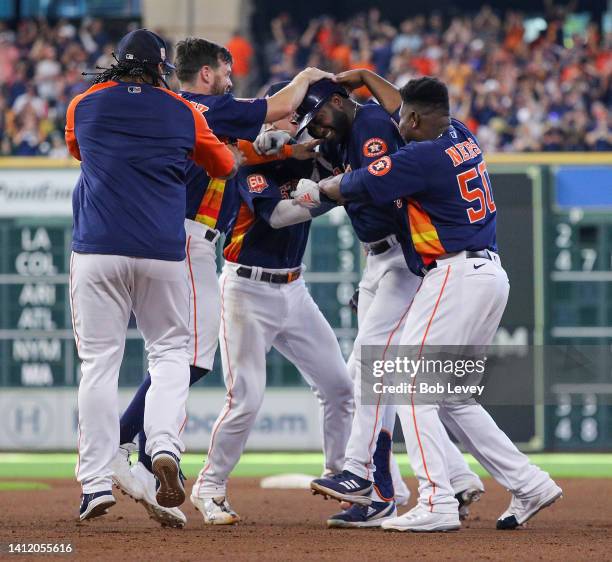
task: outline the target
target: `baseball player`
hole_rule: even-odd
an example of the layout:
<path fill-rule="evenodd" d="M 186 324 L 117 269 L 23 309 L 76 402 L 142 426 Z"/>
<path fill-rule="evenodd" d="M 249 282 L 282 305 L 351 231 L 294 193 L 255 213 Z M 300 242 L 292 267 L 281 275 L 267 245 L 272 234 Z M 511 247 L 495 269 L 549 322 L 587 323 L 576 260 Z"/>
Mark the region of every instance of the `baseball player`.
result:
<path fill-rule="evenodd" d="M 239 148 L 247 153 L 247 161 L 267 161 L 280 158 L 312 158 L 312 148 L 302 145 L 286 146 L 278 156 L 259 156 L 245 140 L 256 140 L 262 151 L 270 151 L 271 143 L 279 136 L 275 131 L 256 139 L 263 123 L 273 121 L 292 112 L 301 101 L 309 84 L 328 74 L 316 69 L 308 69 L 299 74 L 281 91 L 267 99 L 238 100 L 231 95 L 231 54 L 221 46 L 199 38 L 189 38 L 177 44 L 176 55 L 177 75 L 181 85 L 181 96 L 197 110 L 204 113 L 213 132 L 227 142 L 239 141 Z M 232 219 L 233 198 L 239 196 L 225 189 L 225 180 L 211 175 L 200 166 L 188 165 L 187 173 L 186 210 L 185 229 L 187 234 L 185 251 L 190 293 L 190 338 L 188 347 L 191 386 L 212 369 L 218 339 L 220 316 L 219 286 L 216 271 L 216 243 L 221 233 L 229 229 Z M 152 518 L 165 526 L 182 527 L 187 520 L 179 508 L 164 508 L 155 502 L 155 484 L 151 471 L 151 461 L 146 452 L 146 437 L 142 430 L 145 398 L 151 381 L 147 375 L 121 419 L 120 448 L 113 464 L 115 483 L 126 493 L 141 503 Z M 139 433 L 139 462 L 132 467 L 129 458 L 132 442 Z"/>
<path fill-rule="evenodd" d="M 82 162 L 80 175 L 73 195 L 73 237 L 70 267 L 70 294 L 73 328 L 82 371 L 78 397 L 78 461 L 75 474 L 83 489 L 79 520 L 101 516 L 116 502 L 112 494 L 112 462 L 119 446 L 119 419 L 117 409 L 117 385 L 130 315 L 133 311 L 147 348 L 151 381 L 144 407 L 144 427 L 148 436 L 147 453 L 152 456 L 151 468 L 157 480 L 156 502 L 165 507 L 179 506 L 185 499 L 178 458 L 185 447 L 179 435 L 184 423 L 189 380 L 187 351 L 189 311 L 189 296 L 185 264 L 185 233 L 184 229 L 185 169 L 189 157 L 214 176 L 229 177 L 237 170 L 233 153 L 212 134 L 203 116 L 191 104 L 164 87 L 163 75 L 174 67 L 166 60 L 166 45 L 160 37 L 144 28 L 128 33 L 118 45 L 117 64 L 99 75 L 93 86 L 70 102 L 66 118 L 66 141 L 71 154 Z"/>
<path fill-rule="evenodd" d="M 480 147 L 475 137 L 463 123 L 450 118 L 447 86 L 435 78 L 425 77 L 410 82 L 401 89 L 400 132 L 408 144 L 392 154 L 383 156 L 366 168 L 325 180 L 318 185 L 322 192 L 339 201 L 358 201 L 380 205 L 401 198 L 407 207 L 411 238 L 421 260 L 424 279 L 408 313 L 400 340 L 401 345 L 417 345 L 422 351 L 425 345 L 487 345 L 491 343 L 507 302 L 509 283 L 497 253 L 495 229 L 496 211 L 492 188 Z M 441 531 L 459 529 L 457 503 L 449 476 L 446 450 L 439 445 L 446 434 L 440 418 L 497 481 L 513 493 L 510 505 L 497 521 L 497 529 L 514 529 L 562 496 L 562 491 L 547 473 L 532 464 L 497 426 L 488 413 L 476 402 L 454 402 L 442 400 L 432 405 L 414 405 L 414 394 L 410 405 L 400 406 L 398 410 L 412 467 L 419 480 L 419 503 L 403 516 L 384 521 L 382 528 L 403 531 Z"/>
<path fill-rule="evenodd" d="M 191 501 L 202 514 L 206 523 L 219 525 L 235 523 L 240 519 L 228 504 L 226 486 L 228 477 L 240 458 L 262 402 L 266 383 L 266 355 L 272 346 L 294 364 L 314 391 L 322 406 L 322 429 L 326 471 L 336 471 L 341 468 L 349 432 L 353 406 L 352 384 L 336 336 L 309 293 L 302 275 L 302 259 L 306 247 L 312 214 L 292 203 L 289 195 L 300 178 L 313 174 L 313 161 L 300 162 L 292 159 L 263 165 L 243 167 L 231 184 L 240 194 L 236 220 L 226 239 L 224 254 L 226 260 L 220 280 L 222 303 L 220 341 L 223 371 L 227 390 L 226 403 L 214 425 L 206 463 L 193 487 Z M 295 133 L 296 124 L 287 119 L 272 124 L 274 129 Z M 272 95 L 281 85 L 274 85 L 267 94 Z M 337 206 L 332 201 L 328 208 Z"/>
<path fill-rule="evenodd" d="M 389 345 L 397 345 L 407 313 L 422 280 L 408 269 L 400 240 L 406 231 L 402 201 L 377 206 L 357 201 L 348 203 L 345 208 L 355 231 L 367 251 L 367 263 L 359 287 L 358 332 L 350 365 L 355 383 L 355 414 L 343 469 L 334 475 L 315 480 L 310 484 L 314 492 L 354 503 L 349 509 L 330 518 L 327 525 L 334 527 L 379 527 L 383 521 L 396 515 L 394 483 L 390 473 L 389 459 L 396 414 L 394 407 L 381 404 L 372 407 L 361 404 L 361 345 L 380 345 L 383 349 L 383 358 Z M 322 148 L 336 173 L 344 170 L 366 168 L 384 155 L 391 154 L 404 144 L 396 123 L 378 103 L 360 105 L 351 100 L 343 87 L 329 80 L 323 80 L 310 87 L 304 103 L 297 109 L 301 117 L 300 127 L 308 127 L 309 135 L 326 141 Z M 452 469 L 452 481 L 457 493 L 473 499 L 484 490 L 481 481 L 469 468 L 460 452 L 446 435 L 440 442 L 447 449 Z M 395 483 L 406 488 L 397 469 Z M 299 189 L 296 195 L 298 203 L 302 194 Z M 308 200 L 309 191 L 305 190 L 303 194 Z"/>

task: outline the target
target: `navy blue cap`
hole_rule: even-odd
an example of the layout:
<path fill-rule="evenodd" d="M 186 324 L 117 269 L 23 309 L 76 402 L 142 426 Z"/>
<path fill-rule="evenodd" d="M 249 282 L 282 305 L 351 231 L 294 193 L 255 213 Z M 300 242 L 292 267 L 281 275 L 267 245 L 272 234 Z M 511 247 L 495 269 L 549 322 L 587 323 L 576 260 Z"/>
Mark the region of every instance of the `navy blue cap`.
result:
<path fill-rule="evenodd" d="M 349 97 L 348 91 L 342 86 L 329 79 L 325 78 L 316 82 L 310 86 L 303 101 L 296 111 L 299 119 L 298 133 L 308 126 L 310 122 L 314 117 L 322 106 L 331 98 L 333 94 L 338 94 L 344 97 Z"/>
<path fill-rule="evenodd" d="M 274 83 L 269 86 L 264 95 L 267 98 L 272 96 L 277 93 L 285 87 L 291 82 L 289 81 L 283 81 L 275 83 Z"/>
<path fill-rule="evenodd" d="M 168 69 L 172 70 L 176 67 L 167 60 L 167 46 L 164 40 L 160 36 L 145 28 L 132 31 L 125 35 L 120 41 L 117 47 L 116 56 L 119 61 L 132 61 L 155 66 L 161 63 Z"/>

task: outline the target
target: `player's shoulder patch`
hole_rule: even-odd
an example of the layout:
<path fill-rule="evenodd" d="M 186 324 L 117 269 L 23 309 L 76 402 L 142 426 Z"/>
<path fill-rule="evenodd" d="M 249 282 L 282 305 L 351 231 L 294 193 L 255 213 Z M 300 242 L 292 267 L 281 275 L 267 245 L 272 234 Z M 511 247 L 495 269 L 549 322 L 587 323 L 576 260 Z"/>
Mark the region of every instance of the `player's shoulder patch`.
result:
<path fill-rule="evenodd" d="M 265 177 L 261 174 L 252 174 L 247 176 L 246 180 L 249 192 L 254 193 L 262 193 L 269 185 Z"/>
<path fill-rule="evenodd" d="M 364 142 L 363 148 L 363 152 L 364 156 L 373 158 L 385 154 L 388 150 L 386 142 L 382 139 L 377 137 L 373 137 Z"/>
<path fill-rule="evenodd" d="M 201 103 L 194 100 L 187 100 L 198 112 L 203 113 L 207 112 L 210 108 L 206 105 Z"/>
<path fill-rule="evenodd" d="M 371 163 L 367 168 L 370 174 L 377 176 L 382 176 L 386 174 L 390 171 L 392 166 L 392 162 L 389 156 L 384 156 Z"/>

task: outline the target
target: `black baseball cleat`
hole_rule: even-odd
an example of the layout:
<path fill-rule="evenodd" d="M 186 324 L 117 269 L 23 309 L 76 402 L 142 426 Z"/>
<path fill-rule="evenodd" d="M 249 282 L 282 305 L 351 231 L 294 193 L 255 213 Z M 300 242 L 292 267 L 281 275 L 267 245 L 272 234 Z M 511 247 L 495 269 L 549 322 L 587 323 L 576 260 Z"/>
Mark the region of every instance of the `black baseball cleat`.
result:
<path fill-rule="evenodd" d="M 152 456 L 152 471 L 156 478 L 156 499 L 159 505 L 166 508 L 179 507 L 185 500 L 184 477 L 180 468 L 180 460 L 176 455 L 168 451 L 159 451 Z"/>
<path fill-rule="evenodd" d="M 394 500 L 386 502 L 380 502 L 374 501 L 368 506 L 364 505 L 354 504 L 346 510 L 330 517 L 327 521 L 328 528 L 365 528 L 380 527 L 383 522 L 389 519 L 397 516 L 397 512 Z"/>
<path fill-rule="evenodd" d="M 86 494 L 82 494 L 79 515 L 79 520 L 82 521 L 98 517 L 106 514 L 109 508 L 115 505 L 116 501 L 111 490 Z"/>
<path fill-rule="evenodd" d="M 310 486 L 313 493 L 322 495 L 326 497 L 331 497 L 340 501 L 345 501 L 357 504 L 365 505 L 369 505 L 373 502 L 368 496 L 373 487 L 373 482 L 358 476 L 347 470 L 345 470 L 340 473 L 325 477 L 316 479 L 312 481 Z"/>

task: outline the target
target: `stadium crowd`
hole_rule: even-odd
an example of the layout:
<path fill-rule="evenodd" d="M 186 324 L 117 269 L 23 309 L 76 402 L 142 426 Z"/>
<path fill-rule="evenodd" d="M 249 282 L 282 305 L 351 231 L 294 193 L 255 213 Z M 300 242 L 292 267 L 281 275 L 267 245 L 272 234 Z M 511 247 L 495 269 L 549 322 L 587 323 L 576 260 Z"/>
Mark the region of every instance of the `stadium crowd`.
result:
<path fill-rule="evenodd" d="M 0 155 L 28 156 L 43 155 L 60 158 L 68 156 L 63 133 L 67 105 L 73 97 L 87 89 L 89 81 L 81 74 L 98 66 L 108 66 L 112 60 L 113 46 L 101 20 L 84 20 L 79 27 L 62 20 L 53 26 L 44 21 L 22 20 L 14 31 L 0 21 L 0 130 L 1 136 Z"/>
<path fill-rule="evenodd" d="M 484 6 L 476 16 L 445 19 L 439 14 L 412 17 L 395 26 L 383 20 L 377 8 L 340 22 L 326 16 L 311 20 L 303 30 L 284 13 L 271 21 L 271 39 L 265 44 L 260 59 L 264 61 L 263 73 L 254 71 L 252 61 L 244 61 L 240 54 L 251 58 L 253 50 L 247 39 L 236 34 L 228 45 L 238 59 L 236 76 L 241 95 L 260 84 L 254 77 L 267 75 L 270 82 L 289 78 L 306 66 L 316 66 L 336 72 L 357 67 L 370 68 L 400 86 L 419 75 L 436 75 L 448 82 L 454 115 L 470 124 L 486 151 L 507 151 L 612 150 L 612 33 L 602 35 L 597 24 L 591 23 L 583 34 L 567 38 L 563 33 L 564 13 L 550 14 L 546 27 L 535 38 L 527 37 L 523 15 L 509 11 L 503 19 Z M 52 25 L 42 21 L 24 20 L 13 30 L 0 21 L 0 155 L 67 157 L 63 136 L 65 110 L 71 98 L 88 88 L 89 80 L 81 74 L 112 63 L 113 44 L 101 20 L 87 19 L 77 25 L 64 20 Z M 365 99 L 369 93 L 362 89 L 354 94 Z"/>
<path fill-rule="evenodd" d="M 485 5 L 476 16 L 462 16 L 446 20 L 439 14 L 409 18 L 396 27 L 383 20 L 377 7 L 340 23 L 326 16 L 311 21 L 302 33 L 286 13 L 271 21 L 272 40 L 266 46 L 265 59 L 273 81 L 293 76 L 303 66 L 316 66 L 336 72 L 357 67 L 371 68 L 400 87 L 412 78 L 424 75 L 437 75 L 449 85 L 452 113 L 476 131 L 485 151 L 545 151 L 612 150 L 612 33 L 602 36 L 596 23 L 589 24 L 583 36 L 564 37 L 563 26 L 566 14 L 559 10 L 549 12 L 547 26 L 533 38 L 527 38 L 523 15 L 509 11 L 503 19 Z M 367 90 L 357 93 L 367 97 Z"/>

